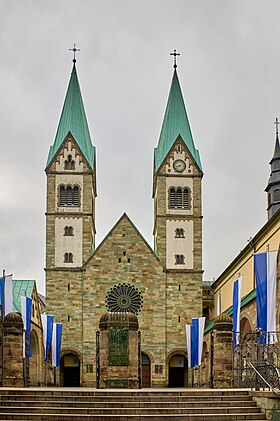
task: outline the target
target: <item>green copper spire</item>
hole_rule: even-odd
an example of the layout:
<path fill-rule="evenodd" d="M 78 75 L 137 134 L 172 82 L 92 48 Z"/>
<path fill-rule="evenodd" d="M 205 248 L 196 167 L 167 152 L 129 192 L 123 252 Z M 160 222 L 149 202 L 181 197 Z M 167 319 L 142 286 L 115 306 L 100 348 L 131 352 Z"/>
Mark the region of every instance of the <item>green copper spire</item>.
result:
<path fill-rule="evenodd" d="M 200 160 L 199 151 L 195 148 L 189 123 L 183 97 L 180 86 L 177 74 L 176 68 L 174 65 L 174 71 L 166 109 L 164 117 L 159 140 L 158 145 L 155 149 L 155 166 L 157 171 L 171 148 L 178 137 L 180 135 L 186 145 L 199 168 L 202 171 L 201 161 Z"/>
<path fill-rule="evenodd" d="M 91 168 L 93 168 L 94 164 L 95 148 L 92 144 L 88 125 L 80 88 L 75 64 L 76 60 L 73 60 L 74 63 L 65 99 L 54 143 L 51 147 L 49 153 L 47 163 L 48 166 L 64 141 L 69 132 L 70 132 L 76 141 Z"/>

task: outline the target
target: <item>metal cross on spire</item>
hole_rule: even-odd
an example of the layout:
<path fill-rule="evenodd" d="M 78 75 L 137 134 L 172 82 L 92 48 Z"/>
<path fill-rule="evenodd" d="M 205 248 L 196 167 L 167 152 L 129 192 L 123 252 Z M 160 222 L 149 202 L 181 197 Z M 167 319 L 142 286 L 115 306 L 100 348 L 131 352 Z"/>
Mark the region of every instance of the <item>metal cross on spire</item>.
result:
<path fill-rule="evenodd" d="M 170 53 L 170 55 L 174 56 L 174 65 L 173 66 L 175 70 L 177 67 L 176 56 L 179 56 L 180 54 L 181 53 L 177 53 L 175 48 L 173 53 Z"/>
<path fill-rule="evenodd" d="M 280 122 L 279 123 L 278 119 L 277 117 L 274 123 L 276 126 L 276 139 L 279 140 L 279 133 L 278 129 Z"/>
<path fill-rule="evenodd" d="M 70 48 L 69 51 L 73 51 L 74 54 L 73 63 L 76 63 L 76 52 L 80 51 L 81 50 L 76 48 L 76 44 L 74 42 L 74 46 L 71 50 Z"/>

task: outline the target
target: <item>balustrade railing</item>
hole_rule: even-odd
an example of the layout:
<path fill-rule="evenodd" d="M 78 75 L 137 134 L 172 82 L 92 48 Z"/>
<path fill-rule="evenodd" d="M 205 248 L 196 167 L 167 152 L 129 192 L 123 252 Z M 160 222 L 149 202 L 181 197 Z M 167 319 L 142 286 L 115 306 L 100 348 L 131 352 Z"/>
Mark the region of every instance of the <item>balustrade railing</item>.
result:
<path fill-rule="evenodd" d="M 278 342 L 280 336 L 280 332 L 265 332 L 258 328 L 255 332 L 251 332 L 244 334 L 237 333 L 239 340 L 239 344 L 235 347 L 234 352 L 233 382 L 235 387 L 248 387 L 257 390 L 269 388 L 274 391 L 280 391 L 280 342 Z"/>

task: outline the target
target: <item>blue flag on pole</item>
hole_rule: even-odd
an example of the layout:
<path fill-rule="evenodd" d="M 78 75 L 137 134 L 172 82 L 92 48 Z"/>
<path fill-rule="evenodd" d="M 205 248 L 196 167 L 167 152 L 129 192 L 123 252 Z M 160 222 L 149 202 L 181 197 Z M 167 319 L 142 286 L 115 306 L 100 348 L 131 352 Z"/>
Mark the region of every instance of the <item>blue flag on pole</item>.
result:
<path fill-rule="evenodd" d="M 256 282 L 256 294 L 257 316 L 257 328 L 261 328 L 265 332 L 276 332 L 276 278 L 277 256 L 277 251 L 270 251 L 272 252 L 254 254 L 254 266 Z M 275 341 L 275 334 L 270 337 L 270 342 Z M 263 337 L 265 343 L 267 338 Z"/>
<path fill-rule="evenodd" d="M 30 358 L 32 357 L 31 342 L 31 335 L 30 337 L 31 332 L 31 328 L 32 308 L 32 299 L 28 297 L 25 296 L 21 296 L 21 310 L 23 321 L 24 328 L 23 343 L 23 356 L 25 359 L 25 331 L 28 335 L 29 353 L 28 357 Z"/>
<path fill-rule="evenodd" d="M 240 326 L 240 315 L 241 297 L 242 277 L 241 275 L 239 278 L 234 281 L 233 290 L 233 322 L 234 342 L 234 349 L 239 344 Z"/>
<path fill-rule="evenodd" d="M 52 366 L 54 366 L 56 367 L 60 366 L 60 354 L 62 335 L 62 324 L 60 323 L 54 323 L 53 326 L 52 346 Z"/>
<path fill-rule="evenodd" d="M 188 349 L 188 365 L 193 368 L 197 366 L 201 365 L 201 361 L 203 344 L 204 331 L 205 321 L 205 317 L 201 317 L 199 318 L 192 318 L 192 325 L 186 325 L 187 351 Z"/>
<path fill-rule="evenodd" d="M 13 292 L 12 275 L 7 275 L 9 276 L 1 277 L 0 280 L 0 292 L 1 308 L 2 318 L 3 318 L 9 313 L 13 311 Z"/>
<path fill-rule="evenodd" d="M 191 362 L 191 326 L 192 325 L 188 324 L 186 326 L 186 342 L 187 348 L 188 364 L 188 368 L 190 368 L 192 367 Z"/>
<path fill-rule="evenodd" d="M 43 340 L 45 352 L 45 356 L 43 360 L 48 361 L 48 355 L 51 348 L 52 340 L 53 328 L 54 316 L 43 313 L 41 316 L 43 329 Z"/>

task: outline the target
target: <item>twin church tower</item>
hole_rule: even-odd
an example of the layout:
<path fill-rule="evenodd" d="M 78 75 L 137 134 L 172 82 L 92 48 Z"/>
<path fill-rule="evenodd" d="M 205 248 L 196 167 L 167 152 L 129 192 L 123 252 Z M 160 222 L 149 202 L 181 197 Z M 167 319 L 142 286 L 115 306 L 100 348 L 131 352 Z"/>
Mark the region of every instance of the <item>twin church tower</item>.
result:
<path fill-rule="evenodd" d="M 154 207 L 154 250 L 150 247 L 127 215 L 123 215 L 100 244 L 95 247 L 96 221 L 95 213 L 96 187 L 96 151 L 92 143 L 77 74 L 75 59 L 55 139 L 50 149 L 46 166 L 47 184 L 46 235 L 46 293 L 48 313 L 55 315 L 56 322 L 63 322 L 62 362 L 61 375 L 63 385 L 96 386 L 96 334 L 101 316 L 107 312 L 132 312 L 137 315 L 141 332 L 142 376 L 143 387 L 185 386 L 186 358 L 185 324 L 191 322 L 191 318 L 201 316 L 202 310 L 202 233 L 201 182 L 203 174 L 199 153 L 194 144 L 175 63 L 173 76 L 158 143 L 154 153 L 153 191 Z"/>

